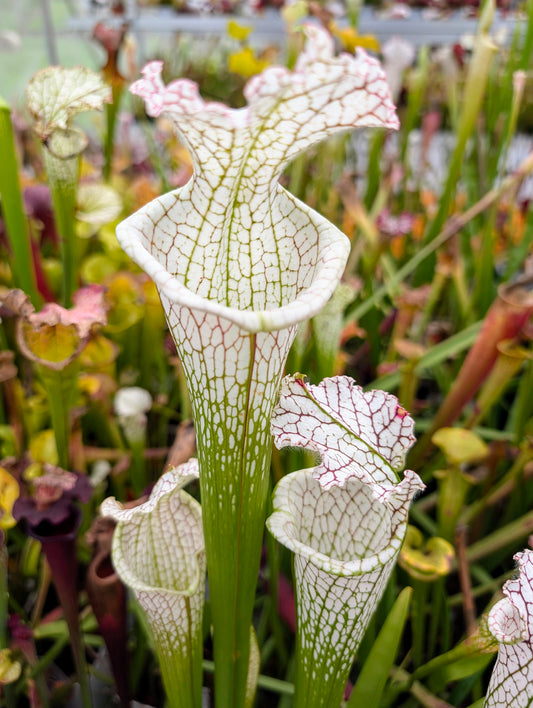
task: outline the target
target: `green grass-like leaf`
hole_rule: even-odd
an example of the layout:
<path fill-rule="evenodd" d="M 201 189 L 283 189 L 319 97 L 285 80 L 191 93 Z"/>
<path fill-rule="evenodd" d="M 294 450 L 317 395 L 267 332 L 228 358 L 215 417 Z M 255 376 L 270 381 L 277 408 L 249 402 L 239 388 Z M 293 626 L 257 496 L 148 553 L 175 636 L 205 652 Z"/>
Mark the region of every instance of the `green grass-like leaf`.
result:
<path fill-rule="evenodd" d="M 412 594 L 412 587 L 406 587 L 399 595 L 383 626 L 374 643 L 347 704 L 347 708 L 355 708 L 367 704 L 378 705 L 398 650 L 400 641 L 407 618 Z"/>
<path fill-rule="evenodd" d="M 24 208 L 18 173 L 18 165 L 15 150 L 14 137 L 9 106 L 0 96 L 0 163 L 2 167 L 0 171 L 0 191 L 2 215 L 4 219 L 8 238 L 12 253 L 11 265 L 15 286 L 20 288 L 28 294 L 34 305 L 39 305 L 39 297 L 36 287 L 31 250 L 30 236 Z"/>

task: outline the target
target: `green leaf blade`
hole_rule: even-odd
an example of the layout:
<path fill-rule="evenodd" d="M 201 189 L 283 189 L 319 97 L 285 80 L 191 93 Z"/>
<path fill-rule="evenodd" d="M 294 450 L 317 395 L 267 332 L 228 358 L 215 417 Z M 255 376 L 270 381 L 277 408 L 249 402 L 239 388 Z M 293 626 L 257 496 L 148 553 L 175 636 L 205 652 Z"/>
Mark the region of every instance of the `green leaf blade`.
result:
<path fill-rule="evenodd" d="M 413 591 L 411 587 L 406 587 L 399 595 L 382 628 L 370 652 L 348 701 L 347 708 L 356 708 L 369 704 L 378 705 L 398 650 L 400 641 L 405 625 Z"/>

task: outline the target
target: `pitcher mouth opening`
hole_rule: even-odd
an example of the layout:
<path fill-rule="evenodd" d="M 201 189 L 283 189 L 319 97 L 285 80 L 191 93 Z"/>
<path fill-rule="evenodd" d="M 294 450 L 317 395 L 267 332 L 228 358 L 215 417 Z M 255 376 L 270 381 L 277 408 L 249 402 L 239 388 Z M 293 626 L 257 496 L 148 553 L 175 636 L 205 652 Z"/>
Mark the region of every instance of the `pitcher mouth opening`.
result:
<path fill-rule="evenodd" d="M 341 278 L 348 255 L 350 246 L 348 238 L 332 225 L 324 226 L 319 236 L 319 243 L 317 247 L 317 261 L 315 265 L 311 284 L 300 288 L 293 300 L 280 306 L 273 305 L 260 309 L 240 309 L 200 295 L 179 280 L 173 273 L 169 271 L 146 245 L 147 240 L 141 220 L 145 219 L 146 228 L 154 230 L 154 222 L 150 215 L 151 202 L 136 213 L 119 224 L 116 229 L 117 237 L 123 249 L 154 281 L 163 300 L 167 300 L 169 304 L 185 307 L 226 319 L 249 333 L 265 332 L 287 329 L 314 316 L 328 301 Z M 162 207 L 160 200 L 156 199 L 159 211 Z"/>
<path fill-rule="evenodd" d="M 407 509 L 376 498 L 371 487 L 368 483 L 354 477 L 349 480 L 351 488 L 336 486 L 324 489 L 313 475 L 315 467 L 289 474 L 280 481 L 274 493 L 274 512 L 267 521 L 268 529 L 276 539 L 294 553 L 329 574 L 341 577 L 351 577 L 374 571 L 395 559 L 400 550 L 407 528 Z M 327 524 L 324 518 L 331 519 Z"/>
<path fill-rule="evenodd" d="M 380 550 L 373 551 L 372 555 L 349 559 L 342 559 L 330 556 L 316 550 L 298 538 L 297 534 L 289 534 L 287 527 L 294 524 L 288 519 L 284 525 L 285 540 L 281 540 L 277 534 L 276 539 L 286 545 L 297 555 L 303 558 L 330 575 L 342 577 L 353 577 L 372 572 L 381 568 L 395 559 L 400 550 L 407 526 L 406 520 L 397 524 L 389 539 L 385 542 Z"/>

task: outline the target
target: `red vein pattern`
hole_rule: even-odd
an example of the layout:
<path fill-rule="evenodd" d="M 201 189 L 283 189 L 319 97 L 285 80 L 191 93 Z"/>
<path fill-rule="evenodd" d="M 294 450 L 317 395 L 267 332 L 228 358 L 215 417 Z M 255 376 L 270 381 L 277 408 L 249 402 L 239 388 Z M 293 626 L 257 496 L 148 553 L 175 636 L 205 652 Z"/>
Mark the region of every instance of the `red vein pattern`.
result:
<path fill-rule="evenodd" d="M 309 385 L 301 376 L 289 377 L 283 380 L 279 401 L 272 417 L 272 431 L 276 447 L 297 446 L 313 450 L 321 455 L 321 464 L 315 468 L 316 477 L 325 488 L 344 483 L 348 478 L 355 476 L 374 485 L 379 485 L 384 493 L 397 483 L 397 473 L 404 464 L 406 453 L 415 440 L 413 433 L 414 421 L 399 404 L 395 396 L 379 390 L 365 392 L 350 378 L 346 376 L 327 378 L 317 385 Z"/>

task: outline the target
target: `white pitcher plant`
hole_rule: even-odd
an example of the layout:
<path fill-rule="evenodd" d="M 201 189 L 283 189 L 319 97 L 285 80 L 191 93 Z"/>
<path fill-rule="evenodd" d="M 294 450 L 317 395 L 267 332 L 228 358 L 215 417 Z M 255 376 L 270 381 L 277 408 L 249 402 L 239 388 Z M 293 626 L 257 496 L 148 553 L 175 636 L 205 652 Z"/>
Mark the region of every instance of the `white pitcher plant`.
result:
<path fill-rule="evenodd" d="M 316 314 L 327 302 L 340 280 L 349 251 L 349 240 L 328 221 L 281 188 L 278 179 L 287 163 L 302 151 L 330 135 L 361 126 L 397 129 L 398 122 L 380 63 L 363 52 L 334 56 L 332 39 L 325 30 L 308 25 L 306 45 L 293 70 L 273 66 L 249 81 L 244 90 L 247 106 L 239 110 L 202 100 L 194 83 L 184 79 L 163 85 L 160 62 L 149 63 L 130 90 L 144 99 L 148 114 L 168 118 L 191 153 L 195 174 L 184 187 L 159 197 L 117 226 L 117 236 L 125 251 L 155 280 L 188 382 L 197 433 L 201 496 L 214 636 L 215 692 L 217 708 L 244 706 L 249 659 L 250 629 L 263 532 L 271 451 L 270 422 L 285 362 L 298 324 Z"/>
<path fill-rule="evenodd" d="M 363 392 L 349 377 L 328 378 L 316 386 L 307 384 L 301 375 L 284 379 L 272 422 L 276 446 L 300 446 L 319 453 L 322 461 L 316 467 L 285 475 L 277 485 L 273 501 L 274 512 L 266 522 L 270 532 L 294 553 L 294 568 L 297 614 L 297 647 L 294 707 L 338 708 L 358 646 L 381 597 L 401 547 L 407 526 L 408 509 L 413 496 L 425 487 L 418 476 L 409 469 L 398 483 L 397 472 L 402 468 L 407 451 L 414 441 L 412 420 L 394 396 L 380 391 Z"/>
<path fill-rule="evenodd" d="M 533 699 L 533 551 L 528 549 L 513 556 L 519 565 L 519 577 L 506 582 L 503 588 L 504 598 L 491 608 L 488 619 L 489 630 L 500 643 L 497 659 L 492 675 L 483 708 L 526 708 L 532 705 Z"/>
<path fill-rule="evenodd" d="M 192 460 L 164 474 L 155 486 L 147 502 L 132 508 L 125 508 L 111 497 L 101 505 L 101 514 L 116 519 L 117 525 L 113 537 L 113 564 L 123 582 L 130 587 L 146 617 L 159 661 L 168 703 L 172 708 L 202 708 L 202 614 L 204 601 L 206 564 L 200 504 L 181 488 L 198 476 L 198 460 Z"/>

